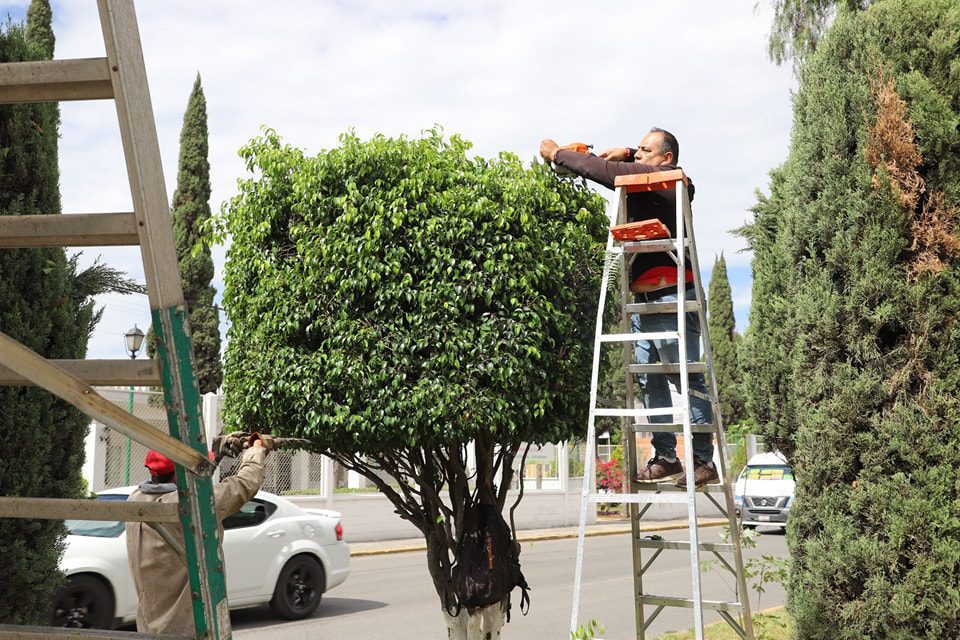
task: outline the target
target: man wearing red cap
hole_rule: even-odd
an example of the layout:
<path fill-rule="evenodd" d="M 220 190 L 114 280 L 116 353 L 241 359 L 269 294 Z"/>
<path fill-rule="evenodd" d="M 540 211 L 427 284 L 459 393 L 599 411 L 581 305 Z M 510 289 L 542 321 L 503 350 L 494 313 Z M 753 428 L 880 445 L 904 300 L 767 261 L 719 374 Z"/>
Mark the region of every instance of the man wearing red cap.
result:
<path fill-rule="evenodd" d="M 146 523 L 129 521 L 126 526 L 126 541 L 130 568 L 138 594 L 137 628 L 138 632 L 171 634 L 194 637 L 195 633 L 191 595 L 186 562 L 175 547 L 184 548 L 182 529 L 178 523 L 165 526 L 165 535 L 172 540 L 173 547 L 156 528 Z M 247 442 L 236 474 L 213 485 L 219 540 L 223 541 L 222 521 L 237 511 L 256 494 L 263 482 L 265 473 L 264 461 L 270 447 L 270 439 L 263 440 L 255 433 Z M 145 465 L 150 471 L 151 479 L 142 483 L 129 497 L 129 501 L 178 503 L 178 494 L 175 482 L 173 461 L 152 449 L 145 458 Z"/>

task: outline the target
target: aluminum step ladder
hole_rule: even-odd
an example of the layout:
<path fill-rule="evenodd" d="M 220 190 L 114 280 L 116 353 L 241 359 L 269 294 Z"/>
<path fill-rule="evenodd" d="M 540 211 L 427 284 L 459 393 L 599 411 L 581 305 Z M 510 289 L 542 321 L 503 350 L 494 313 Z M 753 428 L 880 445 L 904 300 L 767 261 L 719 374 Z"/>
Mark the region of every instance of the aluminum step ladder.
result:
<path fill-rule="evenodd" d="M 0 384 L 41 386 L 108 426 L 175 461 L 180 505 L 10 497 L 0 498 L 0 517 L 137 521 L 160 524 L 175 523 L 182 525 L 197 638 L 222 640 L 231 637 L 222 556 L 215 512 L 212 480 L 213 464 L 208 460 L 200 397 L 192 361 L 192 347 L 156 130 L 133 0 L 97 0 L 107 57 L 0 64 L 0 100 L 1 104 L 109 99 L 115 100 L 133 204 L 133 212 L 64 215 L 0 216 L 0 248 L 85 247 L 119 245 L 140 245 L 154 329 L 158 342 L 158 360 L 48 360 L 0 332 Z M 163 386 L 170 436 L 99 395 L 92 385 Z M 0 638 L 101 637 L 136 637 L 140 634 L 0 625 Z"/>
<path fill-rule="evenodd" d="M 649 239 L 617 242 L 611 232 L 607 243 L 596 325 L 585 461 L 570 631 L 578 630 L 587 513 L 589 503 L 621 503 L 628 506 L 631 521 L 636 633 L 637 640 L 644 640 L 650 624 L 667 606 L 692 609 L 697 640 L 704 640 L 703 610 L 715 610 L 743 640 L 754 640 L 738 527 L 728 468 L 725 437 L 721 418 L 706 318 L 706 307 L 697 258 L 686 177 L 680 169 L 655 173 L 624 176 L 616 178 L 619 201 L 611 226 L 625 224 L 630 219 L 666 219 L 674 213 L 661 205 L 657 211 L 643 211 L 643 204 L 634 204 L 628 216 L 628 195 L 655 192 L 675 197 L 675 237 L 670 237 L 665 226 L 662 236 Z M 667 432 L 683 434 L 683 464 L 686 476 L 686 490 L 669 483 L 639 484 L 632 478 L 638 470 L 636 439 L 637 432 Z M 637 253 L 669 253 L 677 267 L 677 302 L 635 303 L 629 288 L 630 264 Z M 626 476 L 622 494 L 595 493 L 595 419 L 600 416 L 622 418 Z M 690 596 L 655 595 L 644 592 L 643 576 L 663 550 L 689 551 L 692 580 Z M 601 344 L 622 342 L 626 364 L 626 407 L 616 408 L 597 406 Z M 641 537 L 640 520 L 653 504 L 683 504 L 687 506 L 689 540 L 680 542 Z M 637 408 L 633 377 L 637 374 L 678 374 L 681 382 L 680 405 L 666 408 Z M 693 433 L 713 433 L 719 450 L 721 484 L 695 489 L 693 477 Z M 701 551 L 712 553 L 735 578 L 735 594 L 727 601 L 703 600 L 701 586 Z M 731 541 L 725 543 L 702 543 L 698 527 L 696 494 L 704 494 L 728 520 Z M 634 364 L 633 344 L 639 340 L 679 340 L 678 363 Z M 621 333 L 605 334 L 602 330 L 607 291 L 614 265 L 620 267 L 622 304 Z M 690 396 L 704 396 L 690 389 L 689 374 L 707 374 L 709 394 L 701 399 L 711 402 L 714 420 L 710 425 L 690 424 Z M 677 314 L 677 331 L 646 333 L 634 331 L 630 316 L 641 314 Z M 687 362 L 688 346 L 685 339 L 686 313 L 697 312 L 702 330 L 704 362 Z M 669 424 L 635 424 L 636 418 L 682 414 L 682 421 Z M 685 301 L 685 272 L 689 266 L 693 272 L 696 300 Z M 653 551 L 644 563 L 643 550 Z M 646 607 L 653 607 L 652 613 L 646 615 Z"/>

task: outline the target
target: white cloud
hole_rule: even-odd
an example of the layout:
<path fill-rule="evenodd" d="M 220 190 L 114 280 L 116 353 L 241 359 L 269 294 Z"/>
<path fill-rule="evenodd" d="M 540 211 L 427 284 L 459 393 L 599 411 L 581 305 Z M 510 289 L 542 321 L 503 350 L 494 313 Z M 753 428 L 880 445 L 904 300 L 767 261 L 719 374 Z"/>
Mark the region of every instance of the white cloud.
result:
<path fill-rule="evenodd" d="M 456 2 L 421 0 L 398 3 L 387 0 L 341 1 L 168 0 L 136 3 L 169 194 L 174 190 L 181 118 L 195 75 L 201 73 L 208 106 L 214 213 L 233 194 L 244 167 L 235 152 L 265 124 L 274 128 L 291 144 L 313 151 L 337 145 L 337 135 L 352 126 L 360 134 L 414 135 L 436 123 L 473 141 L 481 156 L 508 150 L 527 160 L 536 154 L 541 137 L 592 142 L 598 149 L 635 143 L 651 125 L 668 128 L 681 139 L 682 164 L 697 183 L 696 219 L 701 261 L 708 278 L 713 256 L 723 251 L 731 268 L 748 264 L 748 256 L 736 252 L 744 243 L 726 233 L 746 221 L 756 187 L 766 187 L 768 171 L 785 157 L 790 123 L 790 70 L 773 66 L 764 56 L 770 15 L 754 13 L 754 0 L 719 3 L 686 0 L 663 3 L 610 0 L 599 4 L 558 0 Z M 130 201 L 113 103 L 63 103 L 61 161 L 64 211 L 129 211 Z M 103 56 L 100 26 L 92 3 L 53 0 L 58 58 Z M 89 357 L 122 357 L 122 333 L 136 322 L 143 328 L 150 320 L 144 296 L 107 296 L 104 319 L 91 341 Z M 101 256 L 142 279 L 137 250 L 91 249 L 84 256 Z M 739 312 L 749 282 L 733 280 Z M 21 11 L 27 0 L 0 4 L 0 13 Z M 225 252 L 219 248 L 214 255 L 220 277 Z"/>

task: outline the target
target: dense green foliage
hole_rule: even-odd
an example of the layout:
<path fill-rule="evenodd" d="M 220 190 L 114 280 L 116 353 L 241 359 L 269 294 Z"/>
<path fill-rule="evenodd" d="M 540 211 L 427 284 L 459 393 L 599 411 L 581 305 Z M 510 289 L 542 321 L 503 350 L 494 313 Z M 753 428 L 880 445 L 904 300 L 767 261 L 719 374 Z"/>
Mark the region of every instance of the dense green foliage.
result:
<path fill-rule="evenodd" d="M 731 287 L 728 278 L 725 258 L 721 255 L 716 261 L 712 270 L 708 293 L 708 331 L 711 343 L 714 361 L 714 367 L 721 408 L 721 417 L 725 425 L 739 424 L 746 417 L 737 352 L 739 336 L 736 331 Z"/>
<path fill-rule="evenodd" d="M 956 212 L 960 197 L 960 5 L 954 0 L 879 0 L 865 11 L 841 14 L 800 71 L 790 156 L 772 175 L 771 194 L 756 206 L 754 222 L 745 230 L 755 254 L 753 302 L 745 356 L 751 413 L 765 436 L 786 451 L 796 471 L 797 489 L 788 533 L 793 562 L 789 606 L 797 624 L 797 636 L 804 639 L 960 638 L 960 600 L 956 592 L 960 569 L 960 446 L 960 325 L 960 273 L 957 262 Z"/>
<path fill-rule="evenodd" d="M 240 192 L 225 208 L 219 229 L 232 235 L 226 270 L 224 301 L 231 323 L 225 370 L 225 421 L 229 426 L 260 427 L 308 438 L 343 465 L 364 475 L 390 499 L 399 514 L 423 532 L 427 547 L 427 566 L 441 602 L 452 599 L 451 560 L 462 534 L 465 508 L 475 496 L 504 508 L 523 443 L 558 442 L 582 432 L 587 417 L 593 336 L 603 245 L 607 232 L 604 201 L 581 182 L 561 180 L 544 164 L 526 168 L 510 153 L 491 159 L 469 157 L 467 141 L 431 130 L 420 139 L 341 136 L 341 146 L 309 158 L 268 131 L 240 152 L 257 177 L 241 182 Z M 475 459 L 475 477 L 467 461 Z"/>
<path fill-rule="evenodd" d="M 214 306 L 215 289 L 210 285 L 215 272 L 209 245 L 198 243 L 201 229 L 211 217 L 209 202 L 211 196 L 206 101 L 198 74 L 187 104 L 180 136 L 180 148 L 177 184 L 171 212 L 184 296 L 188 304 L 193 346 L 195 371 L 201 393 L 216 392 L 223 380 L 220 357 L 221 342 L 218 311 Z"/>
<path fill-rule="evenodd" d="M 241 154 L 258 177 L 241 183 L 241 193 L 226 206 L 226 229 L 234 238 L 227 261 L 225 299 L 231 323 L 225 387 L 227 422 L 248 425 L 271 424 L 335 450 L 368 453 L 469 441 L 483 430 L 496 441 L 556 442 L 582 429 L 586 417 L 592 337 L 602 240 L 607 232 L 602 200 L 585 188 L 559 179 L 543 165 L 526 168 L 509 153 L 492 160 L 467 156 L 469 144 L 455 136 L 446 141 L 434 132 L 419 140 L 376 138 L 366 142 L 345 134 L 340 147 L 309 158 L 269 133 L 246 146 Z"/>
<path fill-rule="evenodd" d="M 88 296 L 103 292 L 119 280 L 117 273 L 98 265 L 79 273 L 76 258 L 68 258 L 63 249 L 0 250 L 0 330 L 37 352 L 51 358 L 83 358 L 90 333 L 100 317 Z M 79 497 L 82 492 L 83 441 L 90 420 L 76 409 L 45 391 L 30 387 L 0 387 L 0 488 L 4 496 Z M 0 106 L 0 215 L 57 214 L 61 211 L 57 154 L 59 110 L 56 104 Z M 44 623 L 53 591 L 62 577 L 58 570 L 65 532 L 62 521 L 0 519 L 0 586 L 0 620 L 6 623 Z M 23 26 L 9 23 L 0 30 L 0 63 L 51 58 L 53 42 L 48 1 L 34 0 L 29 10 L 26 32 L 40 36 L 39 43 L 27 38 Z"/>
<path fill-rule="evenodd" d="M 49 0 L 32 0 L 27 10 L 26 38 L 34 48 L 39 59 L 52 59 L 54 55 L 55 43 L 55 37 L 52 27 L 52 11 Z"/>

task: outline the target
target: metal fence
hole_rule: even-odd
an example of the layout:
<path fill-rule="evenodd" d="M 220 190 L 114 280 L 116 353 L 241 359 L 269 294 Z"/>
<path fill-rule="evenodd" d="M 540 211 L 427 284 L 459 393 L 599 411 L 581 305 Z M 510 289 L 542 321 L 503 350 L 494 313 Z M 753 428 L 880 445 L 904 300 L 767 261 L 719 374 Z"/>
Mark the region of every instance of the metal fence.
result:
<path fill-rule="evenodd" d="M 148 448 L 95 421 L 90 428 L 94 430 L 95 444 L 91 452 L 88 447 L 87 456 L 93 458 L 93 472 L 89 488 L 94 491 L 121 486 L 138 484 L 150 477 L 143 464 Z M 121 389 L 99 389 L 100 393 L 107 399 L 128 410 L 135 416 L 144 420 L 165 433 L 169 433 L 162 393 L 150 391 Z"/>
<path fill-rule="evenodd" d="M 309 494 L 325 495 L 324 475 L 328 473 L 331 491 L 375 491 L 375 485 L 365 478 L 344 468 L 322 455 L 295 451 L 276 451 L 267 457 L 264 490 L 283 495 Z M 86 472 L 92 492 L 121 486 L 136 485 L 150 477 L 142 463 L 148 451 L 144 446 L 95 421 L 91 427 L 93 434 L 88 440 Z M 531 447 L 525 462 L 524 473 L 524 490 L 563 491 L 565 479 L 572 486 L 578 486 L 583 473 L 585 447 L 583 443 L 565 443 Z M 103 396 L 164 432 L 169 431 L 161 392 L 143 389 L 101 388 L 100 392 Z M 204 419 L 209 437 L 221 430 L 220 398 L 208 394 L 204 401 Z M 227 477 L 235 472 L 238 461 L 226 458 L 220 465 L 220 477 Z M 514 460 L 513 489 L 519 489 L 521 458 Z M 392 477 L 382 474 L 388 484 L 397 484 Z M 561 478 L 560 469 L 566 464 L 566 478 Z"/>
<path fill-rule="evenodd" d="M 92 451 L 88 444 L 87 456 L 92 459 L 90 485 L 92 491 L 137 484 L 150 478 L 143 464 L 147 451 L 146 447 L 95 421 L 90 428 L 94 430 Z M 324 456 L 303 452 L 277 451 L 267 457 L 266 476 L 263 489 L 277 494 L 323 494 Z M 165 433 L 169 433 L 162 393 L 157 391 L 105 388 L 99 390 L 104 397 L 129 411 Z M 221 478 L 235 473 L 238 461 L 226 458 L 220 465 Z M 219 432 L 221 422 L 217 414 L 209 433 Z M 346 473 L 341 468 L 339 478 L 346 487 Z M 213 416 L 205 416 L 205 421 L 209 422 Z"/>

